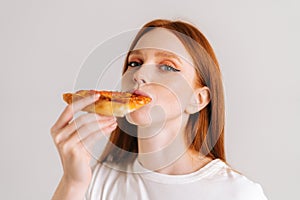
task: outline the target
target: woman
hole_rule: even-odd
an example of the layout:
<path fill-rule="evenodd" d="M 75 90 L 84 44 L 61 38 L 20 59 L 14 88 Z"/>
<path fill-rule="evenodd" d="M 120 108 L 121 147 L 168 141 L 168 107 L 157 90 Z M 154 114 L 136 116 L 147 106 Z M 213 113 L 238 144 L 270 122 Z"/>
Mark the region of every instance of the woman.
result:
<path fill-rule="evenodd" d="M 148 23 L 140 30 L 132 44 L 126 57 L 122 80 L 122 90 L 130 91 L 152 97 L 152 102 L 138 110 L 118 119 L 89 113 L 81 116 L 71 121 L 75 113 L 97 100 L 100 96 L 92 96 L 67 106 L 51 130 L 52 135 L 61 157 L 64 173 L 55 193 L 52 199 L 118 199 L 231 199 L 266 199 L 260 186 L 230 168 L 226 163 L 224 148 L 224 99 L 221 73 L 213 50 L 203 34 L 193 26 L 185 22 L 164 20 L 155 20 Z M 91 146 L 104 135 L 110 135 L 110 141 L 107 145 L 98 163 L 92 171 L 90 165 L 91 155 L 85 150 Z M 82 137 L 77 137 L 80 131 Z"/>

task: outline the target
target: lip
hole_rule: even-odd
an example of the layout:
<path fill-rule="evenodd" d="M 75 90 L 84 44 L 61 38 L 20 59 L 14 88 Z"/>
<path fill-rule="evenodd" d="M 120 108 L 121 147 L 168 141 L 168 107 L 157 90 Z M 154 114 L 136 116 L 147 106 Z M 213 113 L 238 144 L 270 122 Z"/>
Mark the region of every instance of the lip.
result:
<path fill-rule="evenodd" d="M 145 96 L 151 98 L 151 96 L 147 93 L 137 89 L 138 90 L 134 90 L 133 89 L 132 94 L 135 94 Z"/>

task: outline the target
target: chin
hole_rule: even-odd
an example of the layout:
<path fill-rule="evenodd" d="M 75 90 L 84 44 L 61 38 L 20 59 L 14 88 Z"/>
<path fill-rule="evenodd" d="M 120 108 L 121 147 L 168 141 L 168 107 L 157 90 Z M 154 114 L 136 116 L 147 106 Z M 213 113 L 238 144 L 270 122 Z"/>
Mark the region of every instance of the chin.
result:
<path fill-rule="evenodd" d="M 146 127 L 153 126 L 157 126 L 165 123 L 166 119 L 166 114 L 164 110 L 163 110 L 161 106 L 155 106 L 151 107 L 144 107 L 140 109 L 126 115 L 126 118 L 129 123 L 139 126 Z"/>
<path fill-rule="evenodd" d="M 126 115 L 126 118 L 128 122 L 134 125 L 141 126 L 150 126 L 152 122 L 152 119 L 149 112 L 146 112 L 141 109 L 140 109 Z"/>

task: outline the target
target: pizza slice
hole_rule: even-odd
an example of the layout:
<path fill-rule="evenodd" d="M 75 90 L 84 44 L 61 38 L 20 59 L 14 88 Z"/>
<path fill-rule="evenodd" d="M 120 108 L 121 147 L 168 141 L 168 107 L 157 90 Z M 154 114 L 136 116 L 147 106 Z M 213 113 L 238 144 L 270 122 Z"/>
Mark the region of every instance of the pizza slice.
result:
<path fill-rule="evenodd" d="M 83 111 L 97 113 L 102 115 L 111 116 L 122 117 L 129 113 L 134 111 L 151 102 L 151 98 L 149 97 L 133 93 L 123 92 L 107 91 L 85 90 L 80 90 L 74 93 L 67 93 L 63 94 L 63 98 L 66 103 L 70 104 L 75 101 L 94 94 L 99 93 L 100 95 L 99 99 L 94 103 L 84 108 Z"/>

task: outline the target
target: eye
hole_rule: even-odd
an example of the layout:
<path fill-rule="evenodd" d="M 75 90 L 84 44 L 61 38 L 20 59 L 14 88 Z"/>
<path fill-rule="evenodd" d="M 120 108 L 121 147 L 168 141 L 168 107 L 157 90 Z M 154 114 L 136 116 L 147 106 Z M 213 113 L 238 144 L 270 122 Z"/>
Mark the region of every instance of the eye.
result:
<path fill-rule="evenodd" d="M 163 64 L 161 66 L 160 64 L 160 69 L 162 69 L 164 71 L 169 71 L 177 72 L 181 71 L 169 65 Z"/>
<path fill-rule="evenodd" d="M 127 66 L 130 67 L 138 67 L 142 65 L 142 63 L 135 61 L 131 62 L 128 62 Z"/>

